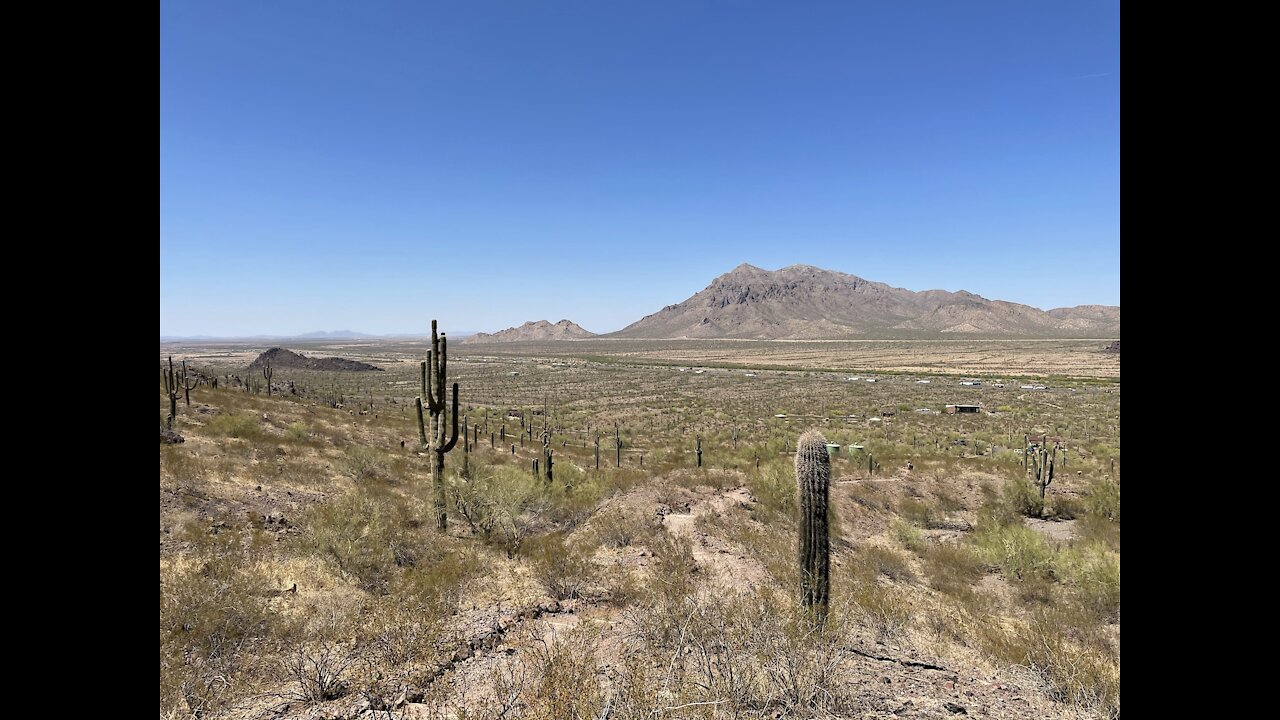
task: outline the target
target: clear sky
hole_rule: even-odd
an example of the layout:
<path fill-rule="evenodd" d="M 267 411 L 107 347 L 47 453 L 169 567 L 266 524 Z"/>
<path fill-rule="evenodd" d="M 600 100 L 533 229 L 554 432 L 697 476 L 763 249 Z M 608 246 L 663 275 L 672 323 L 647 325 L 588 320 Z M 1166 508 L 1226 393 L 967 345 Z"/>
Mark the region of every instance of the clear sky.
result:
<path fill-rule="evenodd" d="M 1119 2 L 996 2 L 581 0 L 413 2 L 162 2 L 160 9 L 160 335 L 294 333 L 330 328 L 382 333 L 425 331 L 433 317 L 454 332 L 498 329 L 536 319 L 573 319 L 594 332 L 611 331 L 687 297 L 743 261 L 770 269 L 803 262 L 914 290 L 957 289 L 1045 308 L 1088 303 L 1120 304 Z"/>

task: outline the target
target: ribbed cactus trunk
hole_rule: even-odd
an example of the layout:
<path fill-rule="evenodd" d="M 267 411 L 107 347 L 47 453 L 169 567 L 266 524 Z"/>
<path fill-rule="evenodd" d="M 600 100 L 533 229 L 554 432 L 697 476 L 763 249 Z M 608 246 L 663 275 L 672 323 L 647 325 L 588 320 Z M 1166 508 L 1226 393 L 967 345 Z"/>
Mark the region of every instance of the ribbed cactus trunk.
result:
<path fill-rule="evenodd" d="M 184 392 L 186 405 L 190 408 L 190 392 L 198 385 L 198 380 L 194 379 L 189 380 L 189 376 L 185 360 L 181 362 L 182 374 L 181 385 Z"/>
<path fill-rule="evenodd" d="M 444 480 L 444 456 L 455 447 L 458 437 L 458 382 L 452 385 L 451 413 L 446 414 L 447 337 L 437 333 L 437 320 L 432 320 L 432 347 L 426 362 L 421 363 L 421 393 L 416 402 L 420 439 L 424 449 L 434 454 L 432 469 L 433 503 L 438 531 L 443 532 L 447 529 L 447 509 Z M 424 403 L 430 418 L 431 436 L 427 436 L 423 413 Z M 451 434 L 446 435 L 451 417 Z"/>
<path fill-rule="evenodd" d="M 168 429 L 172 430 L 176 419 L 177 410 L 178 388 L 178 380 L 174 370 L 171 355 L 168 358 L 168 369 L 164 371 L 164 379 L 166 392 L 170 405 L 170 409 L 167 421 Z"/>
<path fill-rule="evenodd" d="M 811 613 L 816 623 L 820 625 L 825 622 L 829 601 L 829 539 L 827 514 L 830 473 L 830 460 L 824 436 L 816 430 L 810 430 L 799 437 L 795 463 L 800 512 L 799 553 L 801 572 L 801 602 Z"/>

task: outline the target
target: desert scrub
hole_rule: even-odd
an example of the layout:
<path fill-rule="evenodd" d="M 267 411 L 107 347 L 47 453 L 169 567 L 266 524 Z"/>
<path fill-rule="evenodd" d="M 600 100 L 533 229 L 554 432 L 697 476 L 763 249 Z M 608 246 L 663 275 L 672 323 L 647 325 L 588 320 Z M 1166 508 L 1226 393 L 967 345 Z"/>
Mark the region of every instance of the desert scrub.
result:
<path fill-rule="evenodd" d="M 1120 555 L 1101 544 L 1091 544 L 1069 550 L 1061 553 L 1059 562 L 1061 573 L 1070 589 L 1074 600 L 1084 610 L 1102 622 L 1119 622 L 1120 610 Z"/>
<path fill-rule="evenodd" d="M 208 470 L 204 461 L 189 448 L 178 445 L 171 445 L 160 448 L 160 470 L 162 479 L 166 477 L 176 486 L 194 489 L 202 486 L 207 478 Z"/>
<path fill-rule="evenodd" d="M 288 441 L 298 444 L 307 444 L 312 442 L 313 431 L 310 426 L 302 422 L 293 422 L 286 427 L 284 435 Z"/>
<path fill-rule="evenodd" d="M 857 547 L 854 552 L 853 571 L 867 582 L 874 582 L 877 577 L 883 576 L 896 582 L 909 583 L 914 581 L 915 575 L 907 558 L 897 551 L 884 547 L 864 544 Z"/>
<path fill-rule="evenodd" d="M 984 574 L 986 567 L 982 559 L 967 546 L 955 544 L 930 544 L 922 556 L 922 560 L 929 585 L 940 592 L 963 599 L 968 599 L 972 592 L 972 587 Z"/>
<path fill-rule="evenodd" d="M 894 507 L 888 495 L 877 485 L 867 481 L 861 481 L 852 485 L 849 491 L 850 497 L 858 504 L 870 510 L 878 512 L 888 512 Z"/>
<path fill-rule="evenodd" d="M 311 551 L 330 562 L 334 568 L 364 591 L 378 595 L 386 594 L 397 569 L 415 565 L 427 542 L 420 533 L 411 530 L 404 508 L 395 505 L 387 498 L 374 497 L 357 491 L 331 502 L 319 505 L 308 512 L 303 521 Z"/>
<path fill-rule="evenodd" d="M 534 678 L 520 696 L 525 705 L 525 718 L 546 718 L 586 719 L 607 716 L 604 690 L 597 667 L 596 649 L 599 645 L 599 631 L 584 625 L 574 628 L 562 636 L 546 640 L 531 637 L 522 645 Z"/>
<path fill-rule="evenodd" d="M 1073 496 L 1059 493 L 1050 495 L 1048 504 L 1044 512 L 1044 517 L 1048 519 L 1069 520 L 1085 515 L 1085 504 Z"/>
<path fill-rule="evenodd" d="M 982 626 L 978 637 L 982 648 L 998 661 L 1027 668 L 1039 675 L 1046 684 L 1050 697 L 1082 707 L 1104 717 L 1118 719 L 1120 715 L 1120 668 L 1119 651 L 1095 633 L 1080 627 L 1072 614 L 1050 607 L 1037 610 L 1025 621 L 1000 621 L 989 618 Z"/>
<path fill-rule="evenodd" d="M 1103 478 L 1093 482 L 1087 495 L 1086 506 L 1088 512 L 1093 515 L 1101 517 L 1116 523 L 1120 523 L 1120 484 L 1114 480 Z"/>
<path fill-rule="evenodd" d="M 884 643 L 898 637 L 910 624 L 913 614 L 905 594 L 891 587 L 886 587 L 873 583 L 858 583 L 851 588 L 846 589 L 854 605 L 854 612 L 863 626 L 872 630 L 877 642 Z"/>
<path fill-rule="evenodd" d="M 798 511 L 795 476 L 789 462 L 776 460 L 766 464 L 762 462 L 760 470 L 750 474 L 747 483 L 748 488 L 757 501 L 753 510 L 756 519 L 763 523 L 769 524 L 781 521 L 788 524 L 795 523 Z"/>
<path fill-rule="evenodd" d="M 933 507 L 925 501 L 905 496 L 898 504 L 898 513 L 908 522 L 918 527 L 929 529 L 937 528 L 943 526 L 941 514 Z"/>
<path fill-rule="evenodd" d="M 227 531 L 212 536 L 206 526 L 190 556 L 160 567 L 160 711 L 189 715 L 215 715 L 257 689 L 256 679 L 266 662 L 264 658 L 277 646 L 279 637 L 287 631 L 284 624 L 271 609 L 266 590 L 275 587 L 271 579 L 259 571 L 255 557 L 266 543 L 258 534 Z"/>
<path fill-rule="evenodd" d="M 244 439 L 256 439 L 261 437 L 263 432 L 260 420 L 252 415 L 242 412 L 217 414 L 209 419 L 206 426 L 209 433 L 214 435 Z"/>
<path fill-rule="evenodd" d="M 595 582 L 596 569 L 589 556 L 587 548 L 579 544 L 566 542 L 556 535 L 530 539 L 523 551 L 528 558 L 531 574 L 552 598 L 559 600 L 581 597 L 585 590 Z"/>
<path fill-rule="evenodd" d="M 926 546 L 926 542 L 923 535 L 918 529 L 907 523 L 899 519 L 895 519 L 891 527 L 892 536 L 907 549 L 918 554 L 924 552 Z"/>
<path fill-rule="evenodd" d="M 501 547 L 509 558 L 514 558 L 527 538 L 535 533 L 550 528 L 550 523 L 546 516 L 550 501 L 543 481 L 523 469 L 508 465 L 483 465 L 477 464 L 470 481 L 457 479 L 449 484 L 448 496 L 454 508 L 473 534 L 479 535 L 484 541 Z"/>
<path fill-rule="evenodd" d="M 1043 511 L 1043 504 L 1038 491 L 1030 480 L 1023 477 L 1006 482 L 1001 491 L 1001 500 L 1006 512 L 1029 517 L 1040 517 Z"/>
<path fill-rule="evenodd" d="M 663 527 L 656 515 L 635 509 L 626 509 L 612 508 L 596 515 L 592 522 L 593 535 L 599 545 L 611 548 L 620 548 L 637 544 L 644 545 L 657 533 L 662 531 Z"/>
<path fill-rule="evenodd" d="M 344 449 L 342 463 L 346 475 L 358 483 L 382 480 L 386 479 L 389 464 L 385 455 L 377 450 L 361 445 L 349 445 Z"/>
<path fill-rule="evenodd" d="M 988 565 L 997 569 L 1009 580 L 1050 579 L 1054 574 L 1055 553 L 1040 534 L 1031 529 L 1020 525 L 990 525 L 980 528 L 973 537 L 976 554 Z"/>

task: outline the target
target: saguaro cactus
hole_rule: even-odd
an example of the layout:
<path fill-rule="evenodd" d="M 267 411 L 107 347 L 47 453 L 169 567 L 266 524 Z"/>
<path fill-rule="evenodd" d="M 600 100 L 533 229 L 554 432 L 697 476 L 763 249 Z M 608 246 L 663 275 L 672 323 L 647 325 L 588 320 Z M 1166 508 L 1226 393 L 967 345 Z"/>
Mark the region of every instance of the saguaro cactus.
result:
<path fill-rule="evenodd" d="M 551 434 L 549 430 L 544 430 L 543 435 L 543 456 L 545 479 L 548 484 L 553 483 L 553 451 L 551 448 Z"/>
<path fill-rule="evenodd" d="M 811 612 L 816 623 L 820 625 L 825 621 L 829 600 L 829 541 L 827 513 L 830 473 L 830 460 L 824 436 L 818 430 L 809 430 L 800 436 L 794 461 L 798 488 L 800 513 L 799 552 L 801 575 L 801 602 Z"/>
<path fill-rule="evenodd" d="M 198 378 L 193 379 L 188 383 L 189 376 L 185 360 L 181 362 L 181 380 L 180 385 L 184 392 L 186 406 L 190 407 L 190 391 L 194 389 L 198 383 Z"/>
<path fill-rule="evenodd" d="M 269 360 L 267 360 L 262 370 L 263 376 L 266 381 L 266 385 L 269 397 L 272 395 L 272 380 L 273 372 Z"/>
<path fill-rule="evenodd" d="M 458 436 L 458 382 L 452 385 L 452 410 L 446 417 L 445 398 L 447 367 L 447 337 L 437 332 L 437 321 L 432 319 L 432 348 L 429 352 L 427 361 L 420 363 L 421 377 L 421 393 L 416 402 L 419 431 L 424 450 L 432 452 L 435 456 L 432 468 L 433 502 L 438 530 L 443 533 L 447 528 L 447 508 L 443 476 L 445 455 L 455 447 Z M 423 409 L 425 403 L 430 418 L 431 436 L 427 438 Z M 446 441 L 446 420 L 451 417 L 451 433 Z"/>
<path fill-rule="evenodd" d="M 615 439 L 616 461 L 616 467 L 620 468 L 621 456 L 621 451 L 623 444 L 620 438 L 620 425 L 615 421 Z"/>
<path fill-rule="evenodd" d="M 168 429 L 172 430 L 176 418 L 177 408 L 177 400 L 180 394 L 181 386 L 179 379 L 175 372 L 172 361 L 172 357 L 169 356 L 167 370 L 163 370 L 163 374 L 166 393 L 169 399 L 170 409 L 167 421 Z"/>
<path fill-rule="evenodd" d="M 696 445 L 697 467 L 702 468 L 702 439 L 699 433 L 696 438 Z"/>
<path fill-rule="evenodd" d="M 1056 442 L 1051 451 L 1047 444 L 1047 437 L 1032 454 L 1035 483 L 1039 487 L 1042 507 L 1047 488 L 1053 481 L 1058 444 Z"/>

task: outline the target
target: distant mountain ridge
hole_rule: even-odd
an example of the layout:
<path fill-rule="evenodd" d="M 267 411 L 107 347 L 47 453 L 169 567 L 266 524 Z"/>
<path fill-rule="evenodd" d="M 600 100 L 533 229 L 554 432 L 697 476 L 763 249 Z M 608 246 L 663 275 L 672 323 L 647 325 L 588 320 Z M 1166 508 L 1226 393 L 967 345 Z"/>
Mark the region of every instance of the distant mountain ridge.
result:
<path fill-rule="evenodd" d="M 633 338 L 690 338 L 826 340 L 927 334 L 1038 337 L 1072 336 L 1119 337 L 1120 307 L 1088 305 L 1046 311 L 1016 303 L 987 299 L 966 291 L 929 290 L 917 292 L 809 265 L 792 265 L 772 272 L 744 263 L 716 279 L 704 289 L 680 303 L 666 307 L 606 337 Z"/>
<path fill-rule="evenodd" d="M 334 331 L 315 331 L 295 336 L 298 339 L 371 339 L 378 336 L 347 330 L 336 330 Z"/>
<path fill-rule="evenodd" d="M 596 337 L 597 335 L 586 330 L 570 320 L 564 319 L 553 324 L 546 320 L 530 321 L 518 327 L 509 328 L 493 333 L 475 333 L 462 341 L 466 343 L 490 343 L 575 340 Z"/>
<path fill-rule="evenodd" d="M 218 336 L 208 335 L 172 336 L 160 335 L 159 342 L 230 341 L 258 341 L 269 340 L 292 341 L 334 340 L 387 339 L 409 339 L 429 337 L 429 331 L 413 333 L 371 334 L 347 330 L 317 331 L 296 335 L 261 334 L 249 336 Z M 468 331 L 450 333 L 451 336 L 460 338 L 472 334 Z"/>

